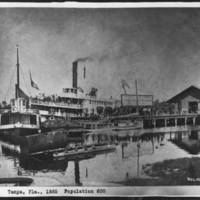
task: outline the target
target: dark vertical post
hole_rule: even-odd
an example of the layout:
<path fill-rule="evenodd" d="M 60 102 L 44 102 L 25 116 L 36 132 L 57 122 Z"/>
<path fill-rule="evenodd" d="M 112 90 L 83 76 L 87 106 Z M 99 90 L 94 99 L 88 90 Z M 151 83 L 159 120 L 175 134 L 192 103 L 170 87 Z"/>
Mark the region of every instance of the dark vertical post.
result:
<path fill-rule="evenodd" d="M 17 69 L 17 83 L 19 87 L 19 58 L 18 45 L 17 46 L 17 65 L 16 63 Z"/>
<path fill-rule="evenodd" d="M 154 153 L 154 137 L 152 137 L 152 153 Z"/>
<path fill-rule="evenodd" d="M 18 45 L 16 45 L 17 49 L 17 65 L 16 63 L 17 70 L 17 78 L 16 91 L 16 98 L 20 97 L 19 96 L 19 91 L 20 83 L 19 70 L 19 58 Z"/>
<path fill-rule="evenodd" d="M 85 176 L 87 179 L 88 175 L 88 168 L 86 166 L 86 172 Z"/>
<path fill-rule="evenodd" d="M 135 84 L 136 92 L 136 103 L 137 109 L 137 113 L 139 113 L 139 109 L 138 96 L 138 91 L 137 84 L 137 80 L 135 80 Z"/>
<path fill-rule="evenodd" d="M 124 157 L 124 144 L 122 142 L 121 146 L 122 150 L 122 160 Z"/>
<path fill-rule="evenodd" d="M 137 143 L 137 175 L 139 178 L 139 153 L 140 147 L 140 143 Z"/>
<path fill-rule="evenodd" d="M 79 161 L 77 160 L 74 161 L 75 169 L 75 183 L 78 185 L 80 185 L 80 174 L 79 165 Z"/>
<path fill-rule="evenodd" d="M 73 88 L 77 88 L 78 86 L 78 74 L 77 69 L 78 71 L 77 67 L 78 69 L 78 62 L 76 61 L 73 62 L 72 73 L 72 86 Z"/>
<path fill-rule="evenodd" d="M 84 80 L 86 77 L 86 67 L 84 65 Z"/>

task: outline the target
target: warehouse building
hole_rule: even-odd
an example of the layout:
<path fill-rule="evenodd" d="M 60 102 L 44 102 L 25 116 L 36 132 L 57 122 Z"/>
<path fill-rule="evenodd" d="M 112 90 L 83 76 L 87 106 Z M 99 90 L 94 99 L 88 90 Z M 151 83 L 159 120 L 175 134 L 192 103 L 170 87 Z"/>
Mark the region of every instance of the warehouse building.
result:
<path fill-rule="evenodd" d="M 197 87 L 192 85 L 168 100 L 167 103 L 174 104 L 174 113 L 179 114 L 196 113 L 200 113 L 200 89 Z"/>

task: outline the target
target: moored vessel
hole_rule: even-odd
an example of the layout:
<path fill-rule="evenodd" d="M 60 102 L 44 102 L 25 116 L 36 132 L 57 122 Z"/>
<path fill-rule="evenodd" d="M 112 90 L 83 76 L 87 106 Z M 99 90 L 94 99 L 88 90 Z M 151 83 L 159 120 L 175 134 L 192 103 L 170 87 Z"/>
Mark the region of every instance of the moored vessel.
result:
<path fill-rule="evenodd" d="M 60 118 L 78 120 L 80 120 L 92 117 L 93 118 L 98 115 L 102 115 L 104 108 L 109 110 L 113 108 L 115 104 L 115 100 L 111 97 L 107 99 L 98 97 L 98 88 L 92 87 L 89 89 L 84 88 L 84 84 L 90 79 L 86 75 L 86 66 L 84 69 L 83 78 L 82 75 L 81 66 L 79 66 L 78 61 L 74 61 L 72 67 L 72 86 L 64 88 L 62 90 L 50 95 L 44 93 L 40 93 L 36 96 L 30 98 L 30 105 L 32 109 L 37 109 L 41 116 L 41 120 L 44 121 L 49 118 L 53 117 Z"/>
<path fill-rule="evenodd" d="M 29 98 L 23 91 L 20 87 L 19 60 L 18 45 L 17 48 L 17 65 L 16 63 L 17 71 L 17 82 L 15 85 L 15 98 L 11 99 L 10 104 L 10 109 L 7 110 L 1 113 L 0 118 L 0 137 L 9 141 L 15 144 L 19 142 L 20 138 L 20 136 L 24 136 L 38 133 L 40 129 L 40 117 L 38 113 L 33 110 L 29 108 Z"/>

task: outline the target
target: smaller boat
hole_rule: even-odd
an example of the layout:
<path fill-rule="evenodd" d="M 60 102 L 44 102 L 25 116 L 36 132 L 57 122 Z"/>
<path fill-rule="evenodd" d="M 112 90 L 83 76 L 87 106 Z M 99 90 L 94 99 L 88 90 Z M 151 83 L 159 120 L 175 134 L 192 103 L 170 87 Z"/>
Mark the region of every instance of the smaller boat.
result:
<path fill-rule="evenodd" d="M 114 131 L 118 131 L 131 130 L 135 130 L 140 129 L 142 128 L 142 124 L 141 123 L 136 121 L 135 122 L 131 122 L 127 121 L 126 122 L 122 122 L 118 123 L 118 125 L 111 129 Z"/>
<path fill-rule="evenodd" d="M 0 186 L 8 185 L 15 186 L 29 186 L 33 181 L 33 179 L 32 178 L 24 177 L 12 177 L 8 178 L 0 178 Z"/>
<path fill-rule="evenodd" d="M 15 98 L 11 99 L 10 105 L 11 103 L 10 109 L 5 111 L 1 113 L 0 118 L 0 137 L 15 144 L 19 144 L 21 140 L 21 136 L 23 136 L 35 134 L 40 130 L 40 117 L 38 113 L 34 110 L 30 109 L 29 103 L 29 99 L 28 95 L 26 95 L 20 87 L 19 61 L 18 48 L 17 46 L 17 49 L 17 82 L 15 85 Z"/>

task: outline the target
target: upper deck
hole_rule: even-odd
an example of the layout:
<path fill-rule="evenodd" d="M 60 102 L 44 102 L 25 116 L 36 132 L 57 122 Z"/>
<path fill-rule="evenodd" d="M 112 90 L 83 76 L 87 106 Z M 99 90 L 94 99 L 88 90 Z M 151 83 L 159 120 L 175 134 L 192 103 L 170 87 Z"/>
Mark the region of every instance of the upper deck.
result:
<path fill-rule="evenodd" d="M 49 96 L 45 96 L 44 94 L 39 97 L 34 98 L 30 98 L 30 100 L 29 102 L 32 107 L 32 105 L 35 107 L 51 108 L 64 109 L 81 110 L 88 107 L 93 106 L 112 106 L 113 104 L 113 100 L 109 99 L 105 99 L 94 97 L 84 93 L 83 91 L 78 88 L 63 88 L 63 89 L 62 93 L 54 95 Z"/>
<path fill-rule="evenodd" d="M 60 102 L 44 101 L 37 99 L 30 99 L 30 104 L 33 105 L 39 106 L 50 107 L 61 108 L 76 109 L 82 109 L 83 107 L 83 105 L 81 104 L 76 104 L 70 103 Z"/>

